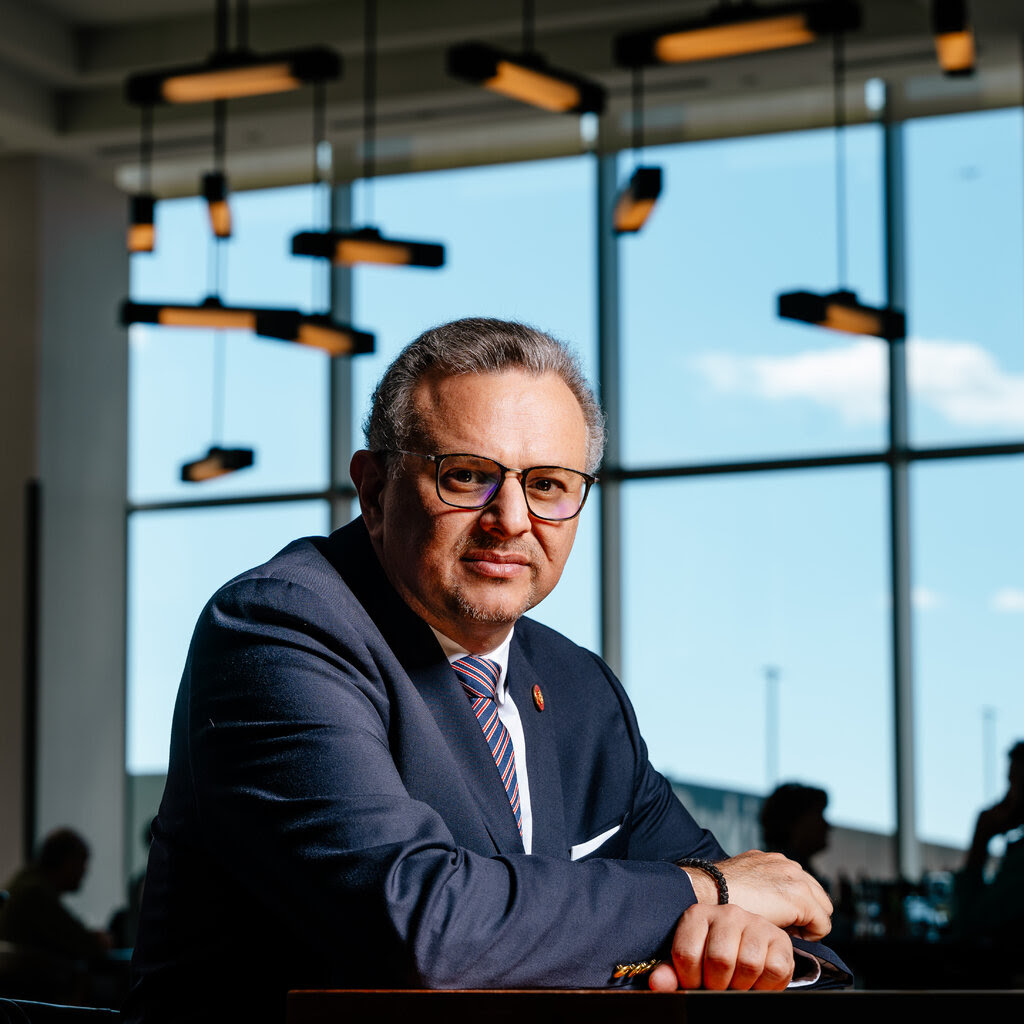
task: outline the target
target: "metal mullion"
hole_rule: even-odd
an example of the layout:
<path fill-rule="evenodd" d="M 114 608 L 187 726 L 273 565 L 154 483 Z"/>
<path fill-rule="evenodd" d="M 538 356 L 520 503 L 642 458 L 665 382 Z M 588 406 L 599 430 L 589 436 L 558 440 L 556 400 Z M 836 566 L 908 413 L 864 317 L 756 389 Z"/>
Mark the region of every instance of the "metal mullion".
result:
<path fill-rule="evenodd" d="M 606 417 L 607 438 L 600 488 L 600 607 L 602 656 L 616 674 L 622 678 L 624 661 L 622 614 L 623 589 L 622 574 L 621 456 L 620 335 L 618 240 L 613 227 L 613 214 L 617 185 L 617 156 L 613 153 L 597 156 L 597 259 L 596 264 L 599 395 Z"/>

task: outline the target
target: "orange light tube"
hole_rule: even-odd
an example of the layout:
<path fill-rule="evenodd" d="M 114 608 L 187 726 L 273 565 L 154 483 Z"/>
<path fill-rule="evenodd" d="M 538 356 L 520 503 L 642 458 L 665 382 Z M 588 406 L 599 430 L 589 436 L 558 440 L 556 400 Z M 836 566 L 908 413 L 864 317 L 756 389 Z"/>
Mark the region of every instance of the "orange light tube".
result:
<path fill-rule="evenodd" d="M 497 74 L 483 82 L 484 87 L 514 99 L 554 112 L 563 112 L 573 109 L 581 103 L 581 92 L 576 86 L 540 72 L 506 60 L 499 60 L 497 64 Z"/>
<path fill-rule="evenodd" d="M 935 36 L 935 42 L 937 54 L 940 65 L 944 72 L 955 74 L 969 72 L 974 68 L 975 60 L 975 48 L 973 31 L 969 30 L 942 33 Z"/>
<path fill-rule="evenodd" d="M 829 302 L 826 307 L 826 314 L 824 319 L 819 322 L 820 326 L 842 332 L 877 336 L 881 334 L 883 329 L 881 318 L 875 313 L 869 310 L 854 308 L 837 302 Z"/>
<path fill-rule="evenodd" d="M 208 203 L 208 212 L 212 230 L 215 236 L 219 238 L 229 238 L 232 233 L 232 221 L 230 208 L 227 201 L 223 199 Z"/>
<path fill-rule="evenodd" d="M 162 325 L 171 326 L 221 329 L 240 329 L 255 330 L 256 314 L 250 310 L 212 307 L 185 307 L 168 306 L 161 308 L 157 321 Z"/>
<path fill-rule="evenodd" d="M 151 223 L 130 224 L 127 233 L 127 248 L 129 252 L 152 252 L 155 248 L 155 226 Z"/>
<path fill-rule="evenodd" d="M 295 341 L 300 344 L 320 349 L 334 357 L 351 353 L 353 349 L 353 345 L 351 335 L 314 324 L 302 323 Z"/>
<path fill-rule="evenodd" d="M 175 76 L 167 79 L 162 86 L 162 97 L 170 103 L 191 103 L 283 92 L 298 89 L 303 83 L 293 74 L 290 64 L 284 62 L 246 67 L 207 71 Z"/>
<path fill-rule="evenodd" d="M 654 43 L 654 53 L 658 60 L 667 63 L 677 63 L 725 57 L 802 45 L 813 42 L 817 35 L 808 27 L 806 15 L 798 13 L 666 34 Z"/>
<path fill-rule="evenodd" d="M 410 249 L 405 245 L 369 239 L 345 238 L 337 242 L 333 259 L 333 263 L 348 265 L 363 263 L 394 265 L 409 264 L 412 256 Z"/>
<path fill-rule="evenodd" d="M 643 226 L 653 210 L 657 199 L 635 199 L 626 191 L 620 197 L 616 205 L 613 216 L 614 229 L 619 232 L 636 232 Z"/>

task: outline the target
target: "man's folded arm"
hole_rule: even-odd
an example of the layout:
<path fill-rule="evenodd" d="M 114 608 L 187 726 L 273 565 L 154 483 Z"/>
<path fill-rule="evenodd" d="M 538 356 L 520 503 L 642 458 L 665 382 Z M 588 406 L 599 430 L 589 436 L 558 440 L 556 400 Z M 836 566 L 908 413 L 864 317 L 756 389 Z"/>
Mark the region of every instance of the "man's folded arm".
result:
<path fill-rule="evenodd" d="M 324 953 L 355 979 L 370 980 L 385 962 L 393 983 L 396 961 L 408 983 L 431 987 L 605 985 L 617 963 L 664 948 L 682 911 L 696 901 L 688 878 L 672 863 L 597 859 L 582 862 L 523 855 L 486 857 L 459 847 L 436 810 L 408 795 L 391 755 L 388 717 L 405 711 L 388 706 L 387 688 L 366 652 L 340 649 L 335 637 L 312 628 L 301 612 L 319 603 L 295 585 L 266 579 L 237 583 L 208 609 L 194 642 L 189 673 L 190 759 L 197 810 L 208 850 L 251 894 L 317 937 Z M 268 602 L 266 589 L 280 591 Z"/>

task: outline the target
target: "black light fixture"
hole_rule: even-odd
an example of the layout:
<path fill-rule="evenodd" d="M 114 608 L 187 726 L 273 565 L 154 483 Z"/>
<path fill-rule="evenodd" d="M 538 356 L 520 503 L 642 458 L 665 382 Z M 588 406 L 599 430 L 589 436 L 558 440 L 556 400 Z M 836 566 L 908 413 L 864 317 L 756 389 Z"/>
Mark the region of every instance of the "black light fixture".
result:
<path fill-rule="evenodd" d="M 601 85 L 572 72 L 552 67 L 539 55 L 533 52 L 512 53 L 483 43 L 469 42 L 452 46 L 447 53 L 447 69 L 452 76 L 511 98 L 551 112 L 580 114 L 585 113 L 602 113 L 605 105 L 605 90 Z"/>
<path fill-rule="evenodd" d="M 889 340 L 897 340 L 906 336 L 905 314 L 894 309 L 872 307 L 860 303 L 853 291 L 839 290 L 828 294 L 820 294 L 804 291 L 793 292 L 780 295 L 778 301 L 779 315 L 784 318 L 794 319 L 843 332 L 875 336 Z"/>
<path fill-rule="evenodd" d="M 614 230 L 618 233 L 635 233 L 643 227 L 650 215 L 661 192 L 662 182 L 662 171 L 660 167 L 640 166 L 635 169 L 626 187 L 621 190 L 617 197 L 613 217 Z"/>
<path fill-rule="evenodd" d="M 603 86 L 576 73 L 550 66 L 534 48 L 534 0 L 522 0 L 522 48 L 520 53 L 513 53 L 479 42 L 467 42 L 455 45 L 447 50 L 447 68 L 451 76 L 547 111 L 576 114 L 604 112 L 606 95 Z"/>
<path fill-rule="evenodd" d="M 218 330 L 215 334 L 213 348 L 212 415 L 211 433 L 214 440 L 205 455 L 183 464 L 180 471 L 181 481 L 192 483 L 201 483 L 253 466 L 255 459 L 254 450 L 246 447 L 226 448 L 220 441 L 224 431 L 224 413 L 226 386 L 225 362 L 226 358 L 224 331 Z"/>
<path fill-rule="evenodd" d="M 377 228 L 368 227 L 349 231 L 299 232 L 292 238 L 292 254 L 328 259 L 338 265 L 352 265 L 360 263 L 391 265 L 405 265 L 436 268 L 444 264 L 444 248 L 442 244 L 416 241 L 384 238 Z"/>
<path fill-rule="evenodd" d="M 225 448 L 213 445 L 205 455 L 194 461 L 183 464 L 181 468 L 181 478 L 183 482 L 202 482 L 253 466 L 255 458 L 254 451 L 248 448 Z"/>
<path fill-rule="evenodd" d="M 322 350 L 333 356 L 352 355 L 373 352 L 375 339 L 374 335 L 335 321 L 327 314 L 306 314 L 290 309 L 225 306 L 217 297 L 210 297 L 196 305 L 176 303 L 140 303 L 126 301 L 122 304 L 120 318 L 122 325 L 143 324 L 211 330 L 245 330 L 265 338 L 286 341 Z"/>
<path fill-rule="evenodd" d="M 273 310 L 259 313 L 256 318 L 256 332 L 258 336 L 281 340 L 319 349 L 328 353 L 331 357 L 348 356 L 373 352 L 375 343 L 374 335 L 334 321 L 328 314 L 303 314 L 289 310 Z"/>
<path fill-rule="evenodd" d="M 662 184 L 662 171 L 660 167 L 646 166 L 636 166 L 628 183 L 617 195 L 613 215 L 613 229 L 617 234 L 638 232 L 647 221 L 661 192 Z M 643 100 L 642 69 L 634 66 L 632 73 L 632 151 L 638 160 L 643 147 Z"/>
<path fill-rule="evenodd" d="M 860 302 L 854 292 L 844 285 L 847 278 L 845 151 L 846 128 L 845 117 L 845 64 L 842 32 L 836 32 L 833 39 L 834 128 L 836 144 L 835 169 L 837 268 L 840 287 L 835 291 L 823 294 L 803 290 L 780 294 L 778 298 L 778 315 L 783 318 L 792 319 L 843 332 L 879 337 L 891 341 L 902 340 L 906 334 L 906 320 L 903 312 L 889 307 L 873 307 Z"/>
<path fill-rule="evenodd" d="M 232 219 L 230 206 L 228 200 L 228 183 L 224 169 L 225 163 L 227 102 L 223 100 L 214 101 L 214 170 L 203 175 L 201 183 L 201 192 L 206 202 L 211 229 L 215 238 L 222 239 L 232 237 Z"/>
<path fill-rule="evenodd" d="M 263 54 L 254 53 L 248 47 L 248 0 L 237 0 L 237 41 L 234 49 L 229 49 L 227 39 L 229 0 L 216 0 L 215 13 L 216 40 L 214 54 L 204 63 L 141 73 L 129 76 L 124 92 L 129 103 L 146 106 L 164 103 L 174 104 L 219 101 L 295 90 L 307 84 L 337 79 L 341 73 L 341 59 L 334 50 L 322 46 Z"/>
<path fill-rule="evenodd" d="M 151 194 L 137 194 L 130 197 L 129 214 L 130 221 L 127 236 L 127 248 L 130 253 L 145 252 L 152 252 L 155 248 L 155 197 Z"/>
<path fill-rule="evenodd" d="M 354 230 L 306 231 L 295 233 L 291 243 L 292 254 L 326 259 L 341 265 L 365 263 L 384 265 L 399 265 L 436 268 L 444 265 L 444 246 L 438 243 L 413 241 L 386 238 L 377 227 L 365 226 Z M 366 194 L 370 194 L 376 171 L 376 0 L 364 0 L 364 108 L 363 177 Z"/>
<path fill-rule="evenodd" d="M 226 307 L 217 296 L 210 296 L 201 303 L 193 305 L 181 303 L 139 303 L 128 300 L 122 302 L 120 320 L 122 325 L 143 324 L 216 330 L 231 329 L 255 331 L 258 313 L 265 311 L 246 307 Z"/>
<path fill-rule="evenodd" d="M 140 191 L 129 199 L 129 225 L 127 235 L 127 248 L 130 253 L 154 251 L 156 238 L 155 227 L 155 206 L 156 200 L 151 190 L 152 140 L 152 108 L 147 106 L 141 110 L 140 143 Z"/>
<path fill-rule="evenodd" d="M 975 63 L 975 40 L 968 13 L 966 0 L 932 0 L 932 25 L 938 59 L 944 74 L 948 76 L 964 76 L 973 74 Z"/>
<path fill-rule="evenodd" d="M 232 220 L 230 207 L 228 201 L 228 189 L 226 175 L 220 171 L 214 171 L 204 175 L 202 179 L 202 193 L 207 205 L 208 214 L 212 232 L 218 238 L 229 238 L 232 233 Z"/>
<path fill-rule="evenodd" d="M 625 66 L 641 66 L 717 59 L 808 44 L 823 36 L 859 28 L 861 19 L 859 4 L 850 0 L 824 0 L 768 6 L 748 0 L 732 3 L 723 0 L 701 18 L 621 35 L 615 39 L 616 62 Z"/>

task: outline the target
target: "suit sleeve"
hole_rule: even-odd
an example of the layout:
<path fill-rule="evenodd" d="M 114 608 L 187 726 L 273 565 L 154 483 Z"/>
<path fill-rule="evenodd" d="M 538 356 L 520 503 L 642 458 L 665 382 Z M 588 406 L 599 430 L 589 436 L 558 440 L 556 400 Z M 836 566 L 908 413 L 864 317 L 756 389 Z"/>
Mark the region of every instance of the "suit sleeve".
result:
<path fill-rule="evenodd" d="M 380 667 L 368 650 L 309 620 L 320 599 L 292 582 L 267 578 L 237 582 L 211 602 L 197 631 L 187 671 L 188 767 L 199 830 L 209 857 L 271 915 L 297 921 L 335 971 L 331 982 L 438 987 L 603 986 L 617 962 L 643 959 L 664 948 L 682 911 L 695 901 L 686 873 L 661 860 L 595 860 L 579 863 L 527 855 L 486 857 L 458 847 L 440 815 L 407 793 L 388 747 L 392 713 Z M 637 852 L 655 853 L 680 813 L 670 807 L 667 784 L 645 768 L 637 796 Z"/>

